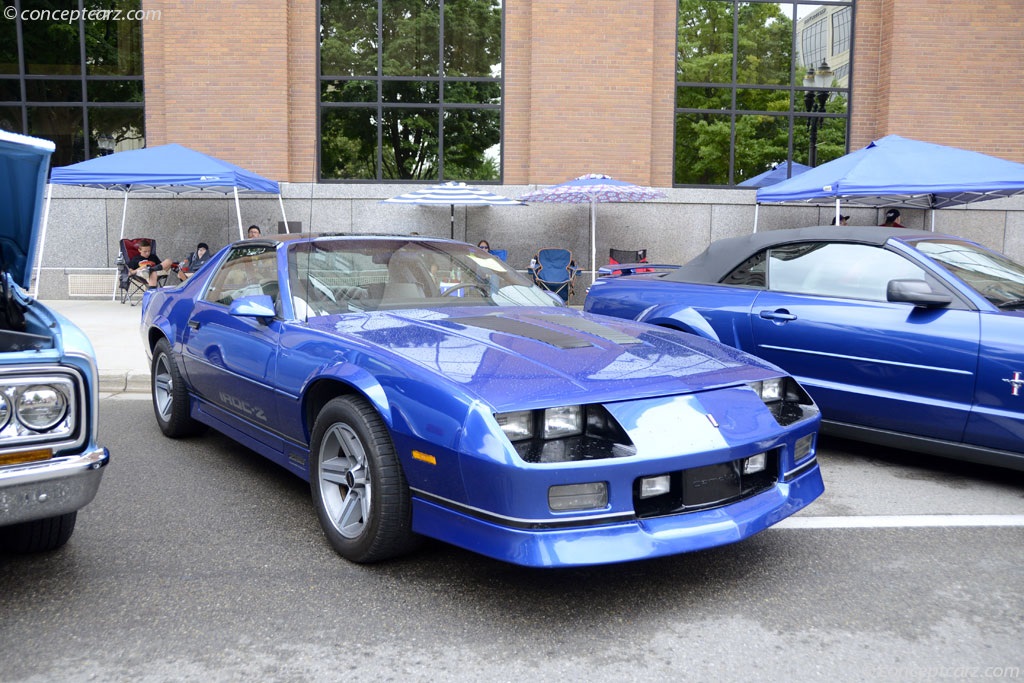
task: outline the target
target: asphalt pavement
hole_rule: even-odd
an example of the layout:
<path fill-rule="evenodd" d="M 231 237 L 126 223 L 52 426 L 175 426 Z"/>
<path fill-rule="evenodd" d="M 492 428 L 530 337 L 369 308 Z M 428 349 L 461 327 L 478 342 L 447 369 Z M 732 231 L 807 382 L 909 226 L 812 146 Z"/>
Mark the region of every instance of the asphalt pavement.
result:
<path fill-rule="evenodd" d="M 148 392 L 150 388 L 150 375 L 148 361 L 140 336 L 141 307 L 113 300 L 47 300 L 42 303 L 71 320 L 87 335 L 94 347 L 99 374 L 99 390 L 102 395 L 126 392 Z"/>

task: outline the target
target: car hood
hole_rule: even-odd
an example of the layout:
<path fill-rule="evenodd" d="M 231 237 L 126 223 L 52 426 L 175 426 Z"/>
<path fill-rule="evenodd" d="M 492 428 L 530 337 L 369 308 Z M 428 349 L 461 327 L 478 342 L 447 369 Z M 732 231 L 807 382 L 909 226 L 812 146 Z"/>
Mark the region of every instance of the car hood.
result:
<path fill-rule="evenodd" d="M 0 265 L 13 279 L 16 284 L 27 290 L 35 257 L 42 216 L 43 198 L 50 158 L 55 148 L 53 142 L 15 134 L 0 130 L 0 260 Z"/>
<path fill-rule="evenodd" d="M 553 396 L 568 402 L 605 402 L 622 399 L 690 393 L 778 375 L 779 371 L 731 348 L 701 338 L 630 321 L 589 314 L 572 309 L 542 308 L 468 308 L 452 311 L 414 310 L 335 315 L 311 319 L 309 326 L 359 341 L 461 385 L 498 409 L 549 405 Z"/>

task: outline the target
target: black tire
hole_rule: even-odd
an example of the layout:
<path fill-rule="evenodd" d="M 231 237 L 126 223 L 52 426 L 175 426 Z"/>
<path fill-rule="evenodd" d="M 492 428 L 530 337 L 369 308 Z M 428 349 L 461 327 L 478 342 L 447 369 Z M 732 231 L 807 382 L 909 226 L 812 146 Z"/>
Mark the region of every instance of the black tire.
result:
<path fill-rule="evenodd" d="M 325 535 L 336 552 L 348 560 L 359 563 L 372 563 L 408 553 L 418 544 L 418 538 L 411 530 L 411 497 L 407 483 L 385 423 L 369 403 L 358 397 L 339 397 L 328 402 L 316 418 L 311 441 L 311 494 Z"/>
<path fill-rule="evenodd" d="M 151 370 L 151 392 L 156 420 L 163 434 L 170 438 L 179 438 L 196 434 L 202 426 L 189 415 L 189 399 L 185 383 L 177 366 L 168 343 L 166 339 L 161 339 L 154 349 Z"/>
<path fill-rule="evenodd" d="M 78 512 L 71 512 L 66 514 L 54 517 L 26 522 L 0 528 L 0 549 L 10 553 L 24 554 L 55 550 L 65 545 L 70 538 L 74 530 Z"/>

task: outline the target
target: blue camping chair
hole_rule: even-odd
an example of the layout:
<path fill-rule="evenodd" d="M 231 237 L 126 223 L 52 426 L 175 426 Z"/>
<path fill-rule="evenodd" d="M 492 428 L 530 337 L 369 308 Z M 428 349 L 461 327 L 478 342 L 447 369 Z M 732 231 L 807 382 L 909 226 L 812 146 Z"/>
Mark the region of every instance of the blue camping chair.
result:
<path fill-rule="evenodd" d="M 538 251 L 531 266 L 530 271 L 535 283 L 539 286 L 558 295 L 562 300 L 567 302 L 574 292 L 574 282 L 580 271 L 576 265 L 570 250 L 561 248 L 545 248 Z"/>

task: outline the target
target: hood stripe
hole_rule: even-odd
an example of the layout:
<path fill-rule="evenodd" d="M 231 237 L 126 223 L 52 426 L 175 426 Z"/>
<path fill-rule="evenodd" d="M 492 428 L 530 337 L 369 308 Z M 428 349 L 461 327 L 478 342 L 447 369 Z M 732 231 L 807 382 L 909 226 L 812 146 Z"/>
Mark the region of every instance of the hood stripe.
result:
<path fill-rule="evenodd" d="M 474 316 L 452 320 L 458 324 L 490 330 L 532 339 L 562 349 L 584 348 L 594 346 L 590 342 L 576 335 L 567 334 L 531 323 L 498 316 Z"/>

